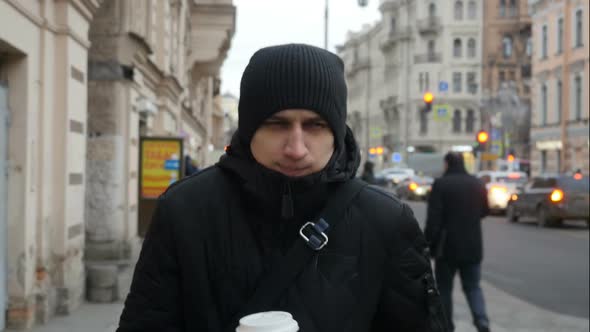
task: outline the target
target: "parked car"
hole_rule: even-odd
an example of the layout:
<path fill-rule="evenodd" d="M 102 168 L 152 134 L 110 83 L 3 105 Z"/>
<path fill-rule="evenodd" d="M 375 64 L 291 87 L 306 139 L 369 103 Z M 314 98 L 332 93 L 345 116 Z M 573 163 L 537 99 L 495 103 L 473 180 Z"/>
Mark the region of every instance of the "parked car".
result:
<path fill-rule="evenodd" d="M 511 195 L 507 210 L 507 219 L 511 222 L 517 222 L 521 217 L 528 216 L 536 217 L 539 227 L 551 226 L 560 224 L 565 219 L 580 219 L 585 221 L 590 227 L 590 182 L 588 176 L 577 173 L 573 175 L 546 175 L 535 178 L 527 184 L 518 193 Z"/>
<path fill-rule="evenodd" d="M 387 168 L 380 171 L 375 174 L 375 178 L 376 184 L 384 186 L 391 188 L 396 186 L 403 180 L 410 177 L 415 175 L 414 170 L 407 168 Z"/>
<path fill-rule="evenodd" d="M 476 176 L 485 184 L 488 195 L 488 202 L 491 212 L 496 213 L 503 213 L 506 209 L 511 196 L 517 192 L 518 188 L 524 186 L 528 179 L 527 173 L 521 172 L 486 171 L 485 171 L 480 171 Z"/>
<path fill-rule="evenodd" d="M 404 180 L 396 187 L 395 191 L 397 196 L 403 199 L 414 200 L 427 200 L 432 188 L 432 186 L 434 179 L 430 177 L 413 176 Z"/>

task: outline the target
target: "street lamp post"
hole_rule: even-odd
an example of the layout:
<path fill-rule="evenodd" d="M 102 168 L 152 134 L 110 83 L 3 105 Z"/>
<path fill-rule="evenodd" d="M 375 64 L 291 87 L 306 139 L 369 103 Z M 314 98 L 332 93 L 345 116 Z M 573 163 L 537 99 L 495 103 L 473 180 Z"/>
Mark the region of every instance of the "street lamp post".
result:
<path fill-rule="evenodd" d="M 328 50 L 328 40 L 329 20 L 329 0 L 325 0 L 324 22 L 324 49 Z M 368 0 L 357 0 L 360 7 L 366 7 L 368 4 Z"/>

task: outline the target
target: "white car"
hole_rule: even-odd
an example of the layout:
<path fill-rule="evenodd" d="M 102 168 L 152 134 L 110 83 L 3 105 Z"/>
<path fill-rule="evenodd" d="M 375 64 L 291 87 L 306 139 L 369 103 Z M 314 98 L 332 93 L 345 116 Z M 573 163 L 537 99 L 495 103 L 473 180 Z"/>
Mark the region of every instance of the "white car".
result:
<path fill-rule="evenodd" d="M 382 170 L 378 173 L 377 177 L 379 177 L 384 184 L 389 187 L 394 187 L 402 181 L 408 178 L 415 176 L 415 172 L 413 169 L 405 168 L 388 168 Z"/>
<path fill-rule="evenodd" d="M 503 212 L 506 210 L 508 203 L 513 195 L 517 193 L 519 187 L 524 186 L 528 180 L 527 174 L 523 172 L 513 172 L 491 171 L 481 171 L 476 175 L 486 186 L 488 197 L 488 202 L 490 209 L 494 212 Z"/>

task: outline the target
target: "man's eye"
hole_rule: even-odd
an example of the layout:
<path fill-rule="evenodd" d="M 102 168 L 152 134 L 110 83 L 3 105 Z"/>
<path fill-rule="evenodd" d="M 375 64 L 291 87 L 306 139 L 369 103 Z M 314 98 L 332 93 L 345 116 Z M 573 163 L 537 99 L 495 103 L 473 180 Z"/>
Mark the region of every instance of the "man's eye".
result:
<path fill-rule="evenodd" d="M 323 129 L 328 127 L 327 123 L 319 121 L 320 122 L 313 122 L 308 125 L 309 127 L 317 129 Z"/>

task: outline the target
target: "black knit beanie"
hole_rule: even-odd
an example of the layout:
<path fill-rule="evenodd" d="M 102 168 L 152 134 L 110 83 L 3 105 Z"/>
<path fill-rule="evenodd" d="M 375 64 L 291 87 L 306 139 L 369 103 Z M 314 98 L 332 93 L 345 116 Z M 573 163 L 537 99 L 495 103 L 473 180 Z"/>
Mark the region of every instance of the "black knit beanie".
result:
<path fill-rule="evenodd" d="M 260 49 L 252 57 L 242 76 L 240 93 L 239 106 L 238 134 L 242 142 L 248 147 L 255 132 L 262 122 L 276 112 L 288 109 L 306 109 L 317 112 L 323 119 L 327 121 L 333 132 L 336 148 L 343 146 L 346 129 L 346 112 L 347 91 L 344 75 L 344 66 L 342 60 L 336 55 L 323 49 L 312 46 L 300 44 L 289 44 Z"/>

